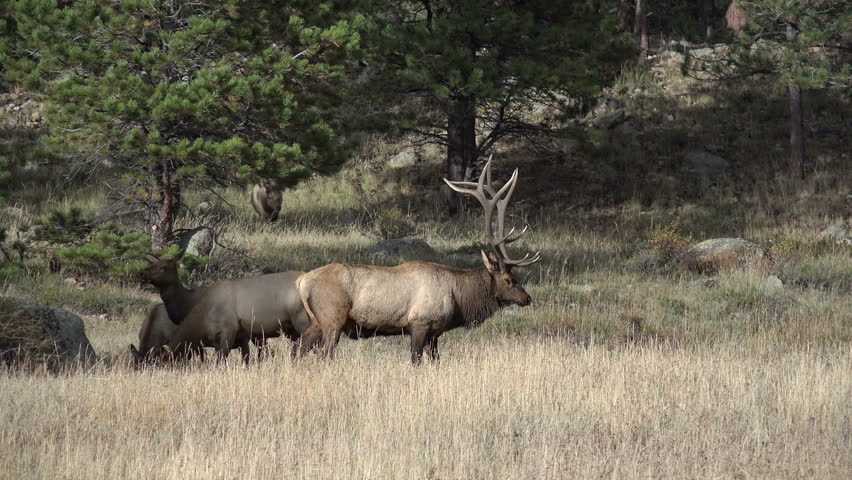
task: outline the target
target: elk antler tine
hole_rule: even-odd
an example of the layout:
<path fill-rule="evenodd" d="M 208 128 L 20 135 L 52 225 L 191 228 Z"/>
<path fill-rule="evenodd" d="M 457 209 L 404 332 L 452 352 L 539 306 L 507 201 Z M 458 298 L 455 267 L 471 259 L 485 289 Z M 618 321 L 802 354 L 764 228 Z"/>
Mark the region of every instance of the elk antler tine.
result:
<path fill-rule="evenodd" d="M 476 188 L 477 184 L 470 182 L 452 182 L 444 178 L 443 179 L 451 189 L 457 192 L 461 193 L 474 194 L 476 190 L 472 189 L 466 189 L 460 187 L 464 186 L 472 186 Z"/>
<path fill-rule="evenodd" d="M 500 190 L 496 193 L 495 198 L 499 197 L 503 197 L 507 190 L 509 190 L 508 194 L 505 198 L 501 198 L 504 204 L 508 203 L 509 198 L 510 198 L 516 182 L 518 177 L 518 169 L 515 169 L 512 176 Z"/>
<path fill-rule="evenodd" d="M 521 238 L 521 237 L 528 229 L 528 224 L 526 227 L 513 238 L 509 238 L 514 228 L 510 231 L 509 235 L 506 236 L 505 244 L 509 244 L 514 242 Z"/>
<path fill-rule="evenodd" d="M 513 227 L 508 234 L 504 235 L 499 238 L 495 238 L 492 240 L 492 244 L 496 246 L 501 244 L 506 243 L 506 239 L 511 236 L 515 229 Z"/>

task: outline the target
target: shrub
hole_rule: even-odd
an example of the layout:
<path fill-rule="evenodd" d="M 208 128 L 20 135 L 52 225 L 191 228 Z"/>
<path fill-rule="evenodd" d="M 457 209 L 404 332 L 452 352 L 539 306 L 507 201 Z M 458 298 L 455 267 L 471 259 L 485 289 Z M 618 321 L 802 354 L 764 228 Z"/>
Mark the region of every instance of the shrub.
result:
<path fill-rule="evenodd" d="M 405 217 L 401 210 L 397 207 L 392 208 L 386 209 L 379 212 L 374 219 L 373 230 L 382 240 L 401 238 L 416 234 L 416 229 Z"/>
<path fill-rule="evenodd" d="M 676 217 L 673 221 L 666 225 L 655 225 L 649 234 L 648 239 L 649 244 L 662 263 L 668 263 L 677 258 L 683 255 L 693 242 L 691 235 L 685 235 L 679 232 L 680 222 L 680 218 Z"/>
<path fill-rule="evenodd" d="M 74 207 L 66 211 L 56 209 L 47 216 L 37 219 L 35 225 L 33 232 L 33 240 L 46 242 L 50 244 L 68 245 L 79 244 L 93 230 L 88 220 L 83 217 L 81 209 Z"/>
<path fill-rule="evenodd" d="M 151 240 L 147 235 L 135 233 L 125 233 L 113 228 L 101 228 L 89 241 L 77 246 L 61 248 L 56 251 L 56 255 L 63 263 L 63 268 L 71 272 L 114 280 L 126 280 L 132 275 L 144 268 L 147 264 L 143 256 L 150 251 Z"/>

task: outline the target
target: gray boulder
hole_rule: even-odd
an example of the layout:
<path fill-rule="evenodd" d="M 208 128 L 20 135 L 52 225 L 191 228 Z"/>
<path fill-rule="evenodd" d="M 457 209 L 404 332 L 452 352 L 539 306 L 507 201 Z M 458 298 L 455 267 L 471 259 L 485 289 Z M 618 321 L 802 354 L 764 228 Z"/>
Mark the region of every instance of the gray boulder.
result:
<path fill-rule="evenodd" d="M 822 231 L 819 235 L 821 239 L 835 243 L 839 245 L 852 245 L 852 231 L 841 226 L 832 226 Z"/>
<path fill-rule="evenodd" d="M 622 108 L 616 111 L 602 116 L 594 121 L 594 126 L 598 128 L 605 129 L 609 129 L 613 128 L 622 123 L 626 120 L 626 113 Z"/>
<path fill-rule="evenodd" d="M 84 321 L 78 316 L 64 309 L 47 306 L 20 299 L 8 298 L 0 300 L 0 358 L 7 364 L 14 363 L 18 360 L 23 361 L 46 362 L 52 369 L 78 362 L 86 366 L 96 361 L 97 357 L 93 348 L 85 333 Z"/>
<path fill-rule="evenodd" d="M 190 230 L 186 230 L 178 233 L 177 238 L 178 244 L 182 250 L 195 256 L 207 256 L 211 254 L 215 245 L 215 233 L 211 228 L 201 226 Z"/>
<path fill-rule="evenodd" d="M 680 262 L 692 270 L 703 272 L 711 272 L 726 268 L 736 267 L 762 260 L 764 256 L 764 250 L 757 245 L 740 238 L 716 238 L 701 242 L 692 246 L 679 258 Z"/>
<path fill-rule="evenodd" d="M 393 157 L 387 162 L 387 167 L 396 169 L 411 167 L 415 165 L 416 161 L 416 154 L 412 151 L 404 151 L 399 153 Z"/>
<path fill-rule="evenodd" d="M 420 239 L 412 237 L 407 237 L 403 238 L 383 240 L 372 247 L 367 251 L 367 255 L 381 259 L 405 261 L 411 260 L 440 261 L 440 254 L 436 251 L 424 241 Z"/>
<path fill-rule="evenodd" d="M 482 266 L 481 253 L 470 253 L 458 252 L 447 255 L 447 262 L 451 265 L 462 268 L 474 268 Z"/>
<path fill-rule="evenodd" d="M 685 155 L 684 162 L 686 169 L 700 174 L 711 175 L 724 173 L 730 166 L 730 162 L 721 156 L 703 150 L 689 152 Z"/>

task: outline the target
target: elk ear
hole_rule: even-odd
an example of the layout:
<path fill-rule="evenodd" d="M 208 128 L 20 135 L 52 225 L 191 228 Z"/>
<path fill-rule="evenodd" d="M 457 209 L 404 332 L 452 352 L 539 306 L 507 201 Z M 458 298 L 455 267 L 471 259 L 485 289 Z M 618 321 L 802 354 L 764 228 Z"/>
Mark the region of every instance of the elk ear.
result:
<path fill-rule="evenodd" d="M 148 262 L 153 264 L 154 263 L 158 262 L 159 260 L 157 257 L 151 254 L 145 254 L 144 257 Z"/>
<path fill-rule="evenodd" d="M 488 272 L 493 272 L 499 269 L 499 261 L 493 253 L 486 254 L 485 251 L 481 250 L 482 261 L 485 267 Z"/>

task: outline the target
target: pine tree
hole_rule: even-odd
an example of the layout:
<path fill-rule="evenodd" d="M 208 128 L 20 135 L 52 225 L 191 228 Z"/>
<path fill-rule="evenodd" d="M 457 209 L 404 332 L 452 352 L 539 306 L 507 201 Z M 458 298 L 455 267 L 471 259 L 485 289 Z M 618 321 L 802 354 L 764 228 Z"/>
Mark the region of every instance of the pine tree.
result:
<path fill-rule="evenodd" d="M 49 106 L 45 114 L 51 130 L 44 141 L 69 162 L 69 171 L 93 170 L 108 164 L 119 173 L 117 187 L 122 203 L 140 205 L 146 216 L 155 248 L 160 248 L 172 237 L 172 225 L 181 206 L 181 190 L 187 185 L 218 185 L 260 176 L 275 178 L 291 184 L 315 171 L 330 172 L 339 167 L 347 154 L 338 134 L 344 126 L 336 110 L 341 103 L 344 60 L 359 47 L 362 18 L 346 13 L 347 2 L 295 2 L 220 0 L 201 2 L 158 0 L 111 2 L 60 2 L 41 0 L 4 2 L 12 20 L 17 36 L 7 40 L 0 55 L 8 80 L 41 92 Z"/>
<path fill-rule="evenodd" d="M 560 98 L 589 99 L 597 92 L 607 73 L 630 53 L 629 37 L 619 36 L 617 19 L 608 15 L 596 1 L 555 2 L 544 0 L 514 2 L 473 0 L 397 2 L 375 0 L 369 4 L 369 33 L 365 40 L 369 63 L 378 73 L 376 82 L 370 84 L 371 95 L 384 92 L 393 108 L 382 111 L 389 124 L 403 131 L 418 133 L 424 139 L 447 146 L 447 179 L 454 181 L 463 180 L 471 171 L 476 161 L 500 139 L 510 135 L 524 135 L 547 130 L 547 126 L 526 122 L 524 118 L 534 104 L 562 105 Z M 461 197 L 447 189 L 449 213 L 454 214 L 461 209 Z"/>
<path fill-rule="evenodd" d="M 722 75 L 770 74 L 777 77 L 779 85 L 787 89 L 790 115 L 790 170 L 792 175 L 805 178 L 810 164 L 806 156 L 802 106 L 802 93 L 813 88 L 833 91 L 847 99 L 852 98 L 852 71 L 850 65 L 852 46 L 852 4 L 843 0 L 818 0 L 804 1 L 782 0 L 736 0 L 736 6 L 745 10 L 740 16 L 749 19 L 738 35 L 732 54 L 733 62 L 716 65 Z"/>

